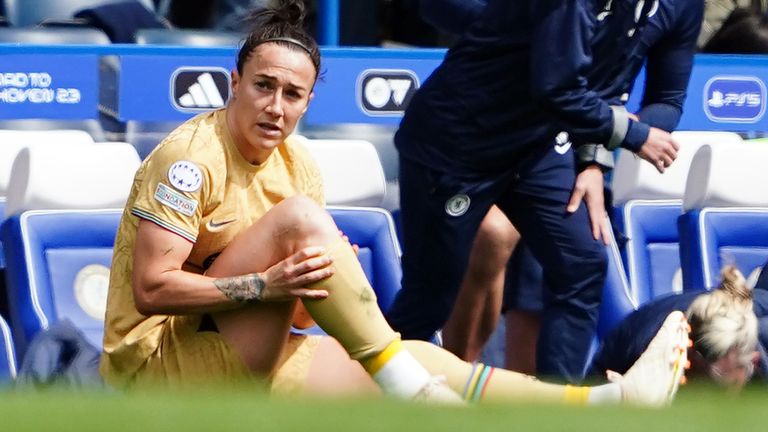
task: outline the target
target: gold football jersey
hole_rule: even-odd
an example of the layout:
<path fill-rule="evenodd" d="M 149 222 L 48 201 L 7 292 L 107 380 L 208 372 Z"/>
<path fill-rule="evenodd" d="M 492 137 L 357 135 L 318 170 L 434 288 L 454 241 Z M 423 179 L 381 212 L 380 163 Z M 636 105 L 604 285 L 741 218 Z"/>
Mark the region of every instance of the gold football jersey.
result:
<path fill-rule="evenodd" d="M 287 198 L 300 194 L 308 196 L 324 207 L 322 183 L 319 170 L 306 149 L 290 137 L 275 149 L 269 158 L 260 165 L 250 164 L 238 151 L 227 128 L 224 109 L 196 116 L 172 132 L 145 160 L 137 172 L 118 230 L 112 263 L 101 368 L 102 375 L 111 383 L 118 384 L 133 375 L 159 344 L 162 326 L 168 316 L 144 316 L 136 310 L 132 290 L 133 250 L 139 218 L 151 221 L 193 243 L 192 251 L 184 265 L 184 270 L 201 273 L 237 234 L 254 223 L 274 205 Z"/>

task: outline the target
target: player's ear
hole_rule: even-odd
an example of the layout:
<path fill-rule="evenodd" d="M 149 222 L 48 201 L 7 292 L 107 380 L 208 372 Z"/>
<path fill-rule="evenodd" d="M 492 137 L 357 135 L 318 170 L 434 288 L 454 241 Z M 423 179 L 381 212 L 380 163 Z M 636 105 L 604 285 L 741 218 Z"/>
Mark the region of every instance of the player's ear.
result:
<path fill-rule="evenodd" d="M 314 97 L 314 92 L 311 92 L 309 95 L 308 99 L 307 104 L 302 111 L 301 113 L 302 117 L 306 112 L 308 110 L 309 104 L 312 100 Z"/>
<path fill-rule="evenodd" d="M 231 90 L 232 98 L 236 97 L 237 90 L 239 83 L 240 77 L 238 72 L 236 68 L 231 71 Z"/>

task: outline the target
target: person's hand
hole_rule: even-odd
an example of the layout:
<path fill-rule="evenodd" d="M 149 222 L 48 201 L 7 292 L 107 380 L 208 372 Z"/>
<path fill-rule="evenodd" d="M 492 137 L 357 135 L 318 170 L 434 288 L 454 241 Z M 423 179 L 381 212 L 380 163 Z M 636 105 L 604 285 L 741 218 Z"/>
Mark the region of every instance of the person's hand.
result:
<path fill-rule="evenodd" d="M 326 254 L 324 248 L 316 246 L 304 248 L 272 266 L 260 275 L 264 282 L 262 301 L 269 301 L 285 300 L 293 298 L 322 299 L 328 297 L 328 291 L 324 290 L 306 288 L 306 285 L 326 279 L 335 273 L 335 269 L 332 265 L 332 257 Z"/>
<path fill-rule="evenodd" d="M 603 174 L 598 165 L 592 165 L 583 170 L 577 177 L 575 183 L 574 188 L 566 210 L 570 213 L 575 213 L 583 199 L 587 209 L 594 240 L 602 240 L 604 244 L 608 245 L 610 241 L 610 237 L 609 226 L 607 222 L 607 216 L 604 204 L 604 183 Z"/>
<path fill-rule="evenodd" d="M 670 166 L 677 157 L 677 153 L 679 146 L 672 138 L 671 134 L 658 128 L 651 127 L 648 137 L 646 141 L 637 153 L 642 158 L 655 166 L 660 173 L 664 172 L 666 168 Z"/>

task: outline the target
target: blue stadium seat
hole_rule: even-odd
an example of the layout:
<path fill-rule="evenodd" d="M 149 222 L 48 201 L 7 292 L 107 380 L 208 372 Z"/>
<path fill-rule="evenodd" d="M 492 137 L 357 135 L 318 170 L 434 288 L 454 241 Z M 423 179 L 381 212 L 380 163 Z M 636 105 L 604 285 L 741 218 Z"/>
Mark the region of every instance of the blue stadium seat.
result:
<path fill-rule="evenodd" d="M 679 227 L 681 240 L 680 251 L 683 268 L 683 290 L 711 289 L 716 286 L 720 278 L 720 271 L 725 265 L 734 264 L 747 276 L 759 269 L 768 261 L 768 208 L 729 207 L 731 208 L 715 208 L 693 209 L 680 216 Z"/>
<path fill-rule="evenodd" d="M 0 236 L 4 242 L 7 264 L 6 274 L 9 302 L 10 318 L 13 327 L 16 350 L 22 357 L 27 346 L 38 332 L 65 318 L 71 320 L 94 346 L 101 346 L 102 342 L 104 312 L 113 244 L 122 209 L 104 210 L 33 210 L 9 217 L 0 228 Z"/>
<path fill-rule="evenodd" d="M 627 240 L 622 252 L 632 293 L 635 299 L 641 304 L 657 296 L 682 290 L 682 280 L 679 253 L 679 237 L 677 229 L 677 218 L 682 213 L 681 206 L 691 162 L 697 150 L 707 144 L 725 146 L 741 144 L 743 140 L 738 134 L 727 132 L 711 132 L 688 131 L 674 133 L 673 137 L 681 145 L 677 160 L 661 175 L 652 165 L 625 150 L 620 152 L 614 172 L 613 182 L 615 223 Z"/>
<path fill-rule="evenodd" d="M 16 377 L 17 371 L 17 365 L 15 351 L 10 328 L 5 320 L 0 315 L 0 388 L 6 387 L 10 385 Z"/>
<path fill-rule="evenodd" d="M 768 173 L 764 166 L 768 156 L 768 143 L 746 143 L 734 146 L 703 146 L 696 154 L 693 160 L 683 203 L 684 213 L 677 219 L 680 236 L 680 252 L 683 274 L 683 290 L 710 289 L 718 283 L 721 267 L 730 264 L 735 265 L 747 276 L 763 266 L 768 259 Z"/>
<path fill-rule="evenodd" d="M 38 24 L 43 23 L 47 20 L 71 20 L 76 12 L 108 3 L 115 3 L 127 0 L 2 0 L 8 19 L 13 26 L 34 26 Z M 150 10 L 154 10 L 154 5 L 152 0 L 136 0 Z"/>
<path fill-rule="evenodd" d="M 350 242 L 359 246 L 358 257 L 367 276 L 376 293 L 380 307 L 384 312 L 389 309 L 400 286 L 402 271 L 400 261 L 401 250 L 396 237 L 394 223 L 390 214 L 386 210 L 378 208 L 329 206 L 328 210 L 338 226 L 349 238 Z"/>
<path fill-rule="evenodd" d="M 624 254 L 633 293 L 638 302 L 642 304 L 660 295 L 682 291 L 682 286 L 679 253 L 679 238 L 677 228 L 677 219 L 681 212 L 682 200 L 631 200 L 619 207 L 622 216 L 616 218 L 623 226 L 621 230 L 628 240 L 625 246 Z"/>

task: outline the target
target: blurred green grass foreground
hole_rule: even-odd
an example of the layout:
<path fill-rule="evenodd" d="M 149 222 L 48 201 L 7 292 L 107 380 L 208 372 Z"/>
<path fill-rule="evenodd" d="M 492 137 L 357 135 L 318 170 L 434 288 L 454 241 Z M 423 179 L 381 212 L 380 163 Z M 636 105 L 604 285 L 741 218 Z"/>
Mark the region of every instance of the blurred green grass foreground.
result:
<path fill-rule="evenodd" d="M 179 431 L 190 432 L 259 431 L 341 432 L 345 431 L 386 432 L 422 431 L 427 432 L 462 431 L 567 431 L 614 432 L 635 431 L 649 432 L 670 431 L 681 432 L 720 431 L 731 432 L 768 431 L 768 389 L 763 385 L 753 385 L 737 396 L 712 387 L 688 386 L 682 388 L 675 403 L 667 409 L 647 409 L 622 406 L 600 407 L 568 407 L 552 405 L 513 404 L 458 407 L 439 407 L 385 399 L 323 398 L 272 398 L 261 392 L 238 390 L 193 389 L 182 392 L 145 392 L 125 393 L 101 391 L 0 391 L 0 432 L 46 431 L 89 431 L 110 432 L 133 431 Z"/>

